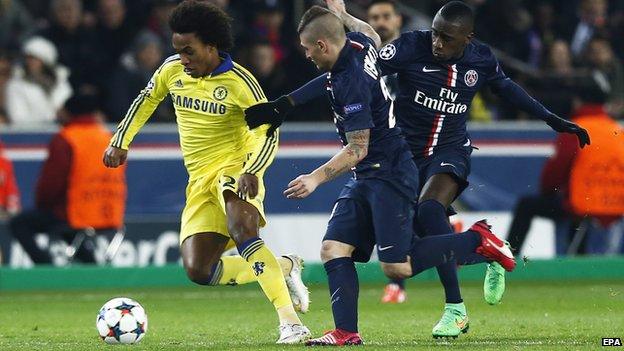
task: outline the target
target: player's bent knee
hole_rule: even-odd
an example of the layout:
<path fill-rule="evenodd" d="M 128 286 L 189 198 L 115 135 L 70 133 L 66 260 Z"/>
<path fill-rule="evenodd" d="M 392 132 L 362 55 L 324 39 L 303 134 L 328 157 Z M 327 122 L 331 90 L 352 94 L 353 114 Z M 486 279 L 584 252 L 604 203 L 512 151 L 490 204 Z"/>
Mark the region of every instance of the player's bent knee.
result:
<path fill-rule="evenodd" d="M 384 273 L 388 278 L 393 279 L 406 279 L 412 277 L 412 271 L 411 266 L 409 262 L 401 263 L 387 263 L 381 262 L 381 266 Z"/>
<path fill-rule="evenodd" d="M 330 261 L 330 260 L 342 257 L 351 257 L 354 249 L 354 247 L 350 245 L 336 241 L 332 240 L 324 240 L 322 243 L 320 255 L 323 263 Z"/>
<path fill-rule="evenodd" d="M 188 278 L 193 282 L 199 285 L 216 285 L 216 283 L 212 281 L 213 279 L 214 265 L 209 266 L 203 265 L 205 266 L 190 264 L 191 265 L 185 264 L 185 270 Z"/>

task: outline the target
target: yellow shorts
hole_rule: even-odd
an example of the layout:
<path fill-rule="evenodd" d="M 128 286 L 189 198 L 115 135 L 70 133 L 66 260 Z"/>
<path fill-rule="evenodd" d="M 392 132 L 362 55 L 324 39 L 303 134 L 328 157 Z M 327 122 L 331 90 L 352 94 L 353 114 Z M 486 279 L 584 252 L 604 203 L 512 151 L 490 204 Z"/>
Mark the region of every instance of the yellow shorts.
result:
<path fill-rule="evenodd" d="M 238 164 L 224 167 L 215 172 L 189 182 L 186 189 L 186 205 L 182 212 L 180 236 L 180 245 L 187 237 L 200 233 L 212 232 L 230 237 L 228 230 L 224 196 L 224 191 L 229 190 L 236 194 L 238 189 L 237 182 L 242 172 L 242 166 Z M 262 176 L 259 174 L 258 195 L 253 199 L 244 200 L 256 207 L 260 215 L 260 227 L 265 227 L 266 221 L 263 206 L 265 191 Z M 226 250 L 235 246 L 231 238 L 227 245 Z"/>

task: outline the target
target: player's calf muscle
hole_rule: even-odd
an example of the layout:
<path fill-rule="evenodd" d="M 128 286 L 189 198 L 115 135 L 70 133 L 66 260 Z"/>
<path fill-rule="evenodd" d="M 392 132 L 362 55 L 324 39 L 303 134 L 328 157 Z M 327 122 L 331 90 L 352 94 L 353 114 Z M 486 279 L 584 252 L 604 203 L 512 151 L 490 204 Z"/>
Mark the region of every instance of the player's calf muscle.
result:
<path fill-rule="evenodd" d="M 228 230 L 231 237 L 237 244 L 241 244 L 250 239 L 258 237 L 259 232 L 259 214 L 257 209 L 252 205 L 241 199 L 231 192 L 226 192 L 226 208 L 228 223 Z"/>

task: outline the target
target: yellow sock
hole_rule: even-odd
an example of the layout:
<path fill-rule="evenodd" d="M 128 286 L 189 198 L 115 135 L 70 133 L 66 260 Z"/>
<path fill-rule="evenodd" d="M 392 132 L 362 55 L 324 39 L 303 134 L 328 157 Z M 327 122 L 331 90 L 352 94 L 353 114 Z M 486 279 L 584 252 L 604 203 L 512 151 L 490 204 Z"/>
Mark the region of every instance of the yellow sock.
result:
<path fill-rule="evenodd" d="M 221 258 L 219 263 L 221 266 L 220 272 L 215 272 L 220 274 L 220 276 L 217 285 L 234 285 L 251 283 L 256 281 L 256 278 L 247 261 L 240 256 L 225 256 Z"/>
<path fill-rule="evenodd" d="M 234 285 L 245 284 L 257 281 L 256 277 L 248 262 L 242 256 L 225 256 L 221 258 L 215 271 L 215 275 L 216 285 Z M 292 269 L 293 263 L 289 258 L 283 257 L 276 257 L 284 276 L 288 275 Z"/>
<path fill-rule="evenodd" d="M 293 267 L 293 263 L 291 259 L 290 259 L 286 257 L 282 256 L 280 257 L 276 257 L 277 260 L 280 265 L 282 272 L 285 277 L 290 273 Z"/>
<path fill-rule="evenodd" d="M 277 310 L 288 305 L 293 305 L 283 275 L 281 266 L 273 254 L 264 244 L 263 239 L 257 238 L 257 239 L 246 242 L 243 248 L 239 248 L 242 257 L 250 264 L 256 278 L 265 294 Z"/>

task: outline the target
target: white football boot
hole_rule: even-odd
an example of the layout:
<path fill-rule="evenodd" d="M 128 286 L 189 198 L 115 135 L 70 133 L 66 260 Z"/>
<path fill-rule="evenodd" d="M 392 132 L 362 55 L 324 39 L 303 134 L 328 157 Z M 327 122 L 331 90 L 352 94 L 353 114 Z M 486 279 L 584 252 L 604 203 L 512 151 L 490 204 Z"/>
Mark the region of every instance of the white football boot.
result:
<path fill-rule="evenodd" d="M 279 332 L 280 336 L 276 343 L 279 344 L 295 344 L 302 343 L 306 341 L 311 337 L 311 333 L 307 327 L 303 325 L 299 324 L 285 324 L 279 326 Z"/>
<path fill-rule="evenodd" d="M 301 276 L 304 265 L 303 259 L 299 256 L 294 254 L 283 255 L 283 257 L 290 259 L 292 263 L 292 268 L 289 274 L 284 278 L 287 285 L 294 308 L 299 312 L 304 313 L 308 312 L 310 303 L 309 292 L 302 280 Z"/>

